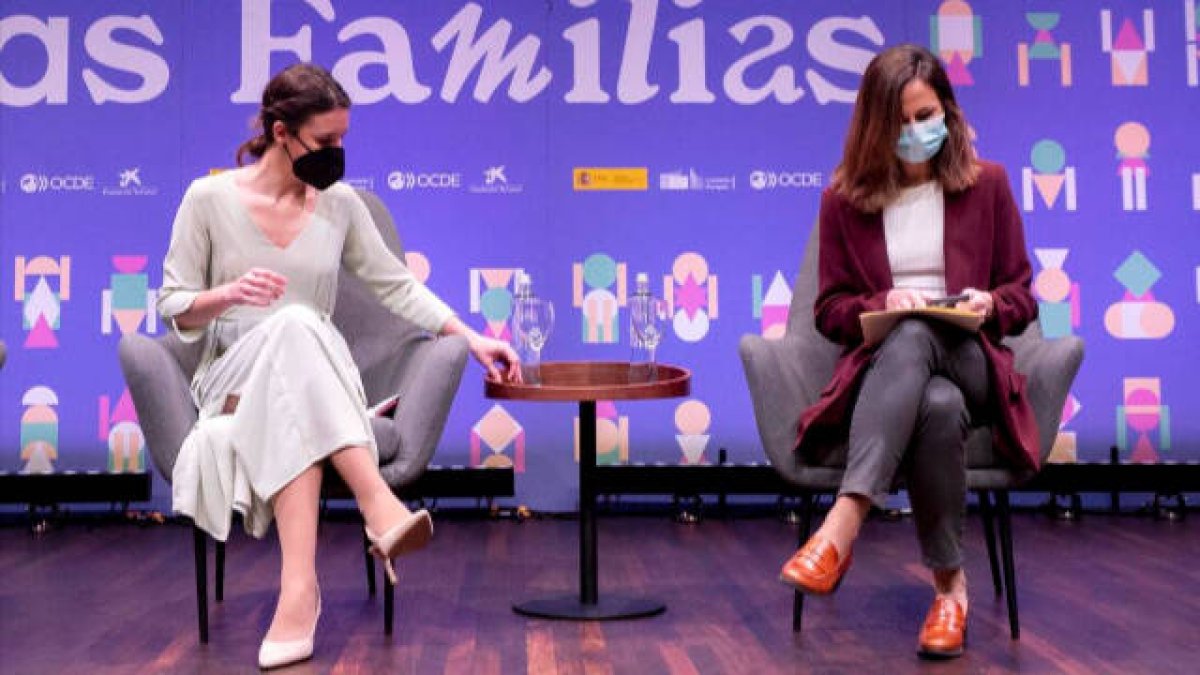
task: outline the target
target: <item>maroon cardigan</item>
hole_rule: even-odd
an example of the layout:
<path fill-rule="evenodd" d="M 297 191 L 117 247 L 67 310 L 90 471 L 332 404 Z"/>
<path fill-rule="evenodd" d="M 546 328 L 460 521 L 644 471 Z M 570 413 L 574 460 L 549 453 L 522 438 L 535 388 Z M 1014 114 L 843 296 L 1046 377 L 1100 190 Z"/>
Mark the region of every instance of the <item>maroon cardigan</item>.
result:
<path fill-rule="evenodd" d="M 1026 395 L 1025 377 L 1014 369 L 1012 351 L 999 343 L 1003 336 L 1019 334 L 1037 317 L 1037 305 L 1030 292 L 1031 269 L 1025 249 L 1023 227 L 1002 165 L 981 161 L 982 172 L 974 186 L 962 192 L 945 194 L 944 256 L 947 293 L 958 293 L 967 286 L 991 292 L 995 311 L 981 329 L 981 343 L 989 364 L 991 404 L 999 407 L 993 429 L 998 452 L 1021 468 L 1037 468 L 1040 456 L 1037 424 Z M 863 345 L 859 314 L 885 308 L 886 293 L 893 287 L 881 215 L 862 212 L 828 188 L 822 196 L 819 219 L 819 292 L 814 306 L 816 329 L 831 340 L 846 347 L 837 364 L 834 375 L 817 402 L 802 413 L 796 447 L 814 427 L 845 427 L 860 381 L 874 350 Z"/>

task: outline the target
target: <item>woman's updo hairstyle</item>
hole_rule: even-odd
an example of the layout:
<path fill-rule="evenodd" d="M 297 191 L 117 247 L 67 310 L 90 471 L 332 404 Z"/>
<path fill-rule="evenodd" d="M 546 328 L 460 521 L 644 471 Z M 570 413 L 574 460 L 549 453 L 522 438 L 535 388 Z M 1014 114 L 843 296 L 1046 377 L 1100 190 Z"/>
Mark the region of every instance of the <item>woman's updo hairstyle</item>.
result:
<path fill-rule="evenodd" d="M 246 155 L 260 159 L 274 142 L 273 125 L 278 120 L 293 133 L 312 116 L 340 108 L 349 108 L 352 102 L 343 87 L 323 67 L 309 63 L 299 63 L 282 70 L 271 79 L 263 92 L 260 110 L 251 123 L 251 128 L 258 134 L 241 145 L 236 152 L 236 165 L 243 166 Z"/>

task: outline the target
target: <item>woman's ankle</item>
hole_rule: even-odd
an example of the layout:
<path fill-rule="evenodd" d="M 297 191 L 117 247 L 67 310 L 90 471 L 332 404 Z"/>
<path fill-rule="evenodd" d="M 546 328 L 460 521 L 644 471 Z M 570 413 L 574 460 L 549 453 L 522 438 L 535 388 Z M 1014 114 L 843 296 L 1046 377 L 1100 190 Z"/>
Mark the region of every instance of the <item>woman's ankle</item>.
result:
<path fill-rule="evenodd" d="M 958 602 L 965 612 L 968 604 L 967 582 L 965 572 L 962 568 L 933 570 L 933 584 L 936 594 L 949 596 Z"/>
<path fill-rule="evenodd" d="M 866 514 L 869 510 L 870 502 L 866 498 L 859 495 L 842 494 L 838 496 L 818 531 L 821 536 L 833 542 L 841 557 L 848 553 L 857 537 Z"/>
<path fill-rule="evenodd" d="M 280 591 L 281 595 L 301 594 L 306 593 L 315 592 L 319 587 L 318 579 L 315 571 L 311 572 L 303 573 L 290 572 L 285 575 L 281 575 L 280 584 Z"/>
<path fill-rule="evenodd" d="M 411 512 L 396 496 L 389 491 L 384 493 L 373 496 L 369 504 L 360 504 L 360 510 L 369 531 L 376 535 L 381 535 L 409 516 Z"/>

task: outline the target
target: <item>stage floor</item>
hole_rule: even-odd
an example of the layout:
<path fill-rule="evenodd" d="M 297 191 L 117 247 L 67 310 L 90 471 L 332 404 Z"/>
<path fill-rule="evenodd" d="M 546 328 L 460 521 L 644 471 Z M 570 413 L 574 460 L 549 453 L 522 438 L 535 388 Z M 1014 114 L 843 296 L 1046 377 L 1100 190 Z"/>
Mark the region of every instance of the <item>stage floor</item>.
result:
<path fill-rule="evenodd" d="M 978 516 L 967 520 L 968 574 L 972 587 L 968 653 L 952 663 L 926 664 L 914 655 L 917 632 L 930 599 L 911 521 L 867 523 L 846 582 L 834 596 L 808 601 L 802 634 L 790 631 L 791 592 L 776 580 L 780 565 L 793 550 L 796 528 L 775 518 L 713 519 L 685 526 L 662 516 L 606 517 L 600 520 L 600 591 L 649 595 L 667 602 L 668 611 L 655 618 L 609 623 L 576 623 L 526 619 L 511 612 L 511 601 L 576 589 L 576 522 L 564 520 L 498 521 L 441 519 L 433 547 L 402 561 L 394 637 L 383 635 L 382 598 L 367 596 L 358 528 L 350 521 L 323 522 L 318 559 L 324 606 L 313 662 L 284 672 L 451 673 L 705 673 L 979 671 L 1080 672 L 1195 672 L 1200 649 L 1200 522 L 1168 523 L 1143 518 L 1090 515 L 1076 524 L 1023 513 L 1014 517 L 1022 639 L 1010 641 L 1003 600 L 993 597 Z M 73 525 L 34 539 L 25 527 L 0 527 L 0 673 L 250 672 L 275 599 L 279 560 L 274 539 L 255 542 L 238 532 L 228 544 L 225 601 L 210 605 L 211 643 L 198 644 L 190 530 L 181 526 Z"/>

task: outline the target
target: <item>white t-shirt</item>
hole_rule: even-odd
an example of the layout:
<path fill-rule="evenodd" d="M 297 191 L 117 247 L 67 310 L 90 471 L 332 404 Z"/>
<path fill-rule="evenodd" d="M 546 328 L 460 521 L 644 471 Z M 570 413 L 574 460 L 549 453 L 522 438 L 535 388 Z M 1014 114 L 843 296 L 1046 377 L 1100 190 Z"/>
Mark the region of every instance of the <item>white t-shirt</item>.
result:
<path fill-rule="evenodd" d="M 940 297 L 946 295 L 944 252 L 944 198 L 940 184 L 936 180 L 901 190 L 896 200 L 882 210 L 887 252 L 892 274 L 894 287 L 918 290 Z"/>

